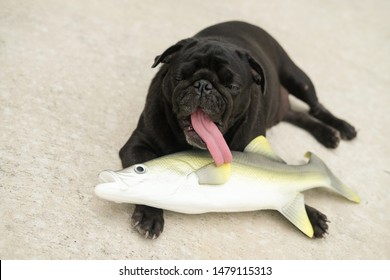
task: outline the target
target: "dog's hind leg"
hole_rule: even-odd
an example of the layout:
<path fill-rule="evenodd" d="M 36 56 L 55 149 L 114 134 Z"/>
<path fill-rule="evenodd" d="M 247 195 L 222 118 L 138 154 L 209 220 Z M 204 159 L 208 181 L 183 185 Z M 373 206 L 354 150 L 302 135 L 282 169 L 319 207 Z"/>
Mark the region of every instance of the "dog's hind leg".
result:
<path fill-rule="evenodd" d="M 285 121 L 295 125 L 306 130 L 311 134 L 321 143 L 325 146 L 329 148 L 336 148 L 338 145 L 340 140 L 338 135 L 338 131 L 329 126 L 315 119 L 306 113 L 289 110 L 284 117 L 283 121 Z"/>
<path fill-rule="evenodd" d="M 321 104 L 319 103 L 315 89 L 313 84 L 309 77 L 293 62 L 283 50 L 280 50 L 283 52 L 281 62 L 279 69 L 279 76 L 282 86 L 286 88 L 291 94 L 309 105 L 310 109 L 309 114 L 327 125 L 337 129 L 340 133 L 341 138 L 349 140 L 356 137 L 356 130 L 350 124 L 343 120 L 336 117 Z M 291 121 L 291 114 L 285 120 L 307 129 L 312 129 L 312 125 L 305 123 L 298 125 L 298 121 L 304 118 L 300 115 L 293 116 L 293 121 Z M 331 138 L 326 142 L 334 142 Z M 312 132 L 313 135 L 319 132 Z M 324 143 L 324 140 L 319 142 Z"/>
<path fill-rule="evenodd" d="M 309 113 L 314 117 L 319 120 L 333 127 L 339 131 L 340 133 L 341 138 L 346 140 L 350 140 L 356 137 L 357 133 L 354 127 L 347 122 L 343 120 L 336 117 L 325 108 L 322 104 L 318 103 L 319 104 L 315 107 L 310 109 Z"/>

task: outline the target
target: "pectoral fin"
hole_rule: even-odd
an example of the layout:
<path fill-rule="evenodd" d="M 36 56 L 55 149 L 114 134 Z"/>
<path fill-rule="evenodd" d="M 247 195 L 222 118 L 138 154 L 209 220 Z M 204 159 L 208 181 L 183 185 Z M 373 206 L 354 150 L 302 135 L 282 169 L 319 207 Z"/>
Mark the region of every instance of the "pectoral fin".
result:
<path fill-rule="evenodd" d="M 244 150 L 244 152 L 249 153 L 257 153 L 262 155 L 268 158 L 278 162 L 285 163 L 285 161 L 278 156 L 273 150 L 268 141 L 264 136 L 258 136 L 249 143 Z"/>
<path fill-rule="evenodd" d="M 304 198 L 303 194 L 299 193 L 298 193 L 293 200 L 288 203 L 282 208 L 280 212 L 292 223 L 297 227 L 305 234 L 311 238 L 313 237 L 314 233 L 313 227 L 308 217 L 305 207 L 304 202 Z"/>
<path fill-rule="evenodd" d="M 229 180 L 231 173 L 231 165 L 229 164 L 224 164 L 218 167 L 213 163 L 212 163 L 203 167 L 195 172 L 198 177 L 198 180 L 199 184 L 206 185 L 220 185 L 225 183 Z"/>

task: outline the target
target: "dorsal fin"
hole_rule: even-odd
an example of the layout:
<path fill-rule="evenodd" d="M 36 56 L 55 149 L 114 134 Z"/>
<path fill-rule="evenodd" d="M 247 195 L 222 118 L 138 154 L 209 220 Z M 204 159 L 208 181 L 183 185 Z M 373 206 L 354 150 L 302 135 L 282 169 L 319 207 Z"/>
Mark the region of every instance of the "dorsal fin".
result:
<path fill-rule="evenodd" d="M 265 137 L 261 135 L 252 140 L 247 146 L 244 150 L 244 152 L 249 153 L 255 153 L 260 154 L 272 160 L 277 161 L 282 163 L 286 162 L 278 156 L 273 150 L 270 145 L 268 141 Z"/>
<path fill-rule="evenodd" d="M 204 185 L 220 185 L 225 183 L 229 180 L 231 173 L 231 166 L 228 162 L 218 167 L 213 163 L 212 163 L 203 167 L 196 171 L 195 172 L 198 177 L 198 180 L 199 184 Z"/>

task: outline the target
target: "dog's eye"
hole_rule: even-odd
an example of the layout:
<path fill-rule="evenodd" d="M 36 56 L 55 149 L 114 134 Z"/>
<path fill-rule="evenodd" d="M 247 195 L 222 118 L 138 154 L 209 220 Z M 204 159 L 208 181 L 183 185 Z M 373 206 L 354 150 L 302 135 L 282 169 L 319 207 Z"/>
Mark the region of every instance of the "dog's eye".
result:
<path fill-rule="evenodd" d="M 134 171 L 138 174 L 142 174 L 146 173 L 146 167 L 143 165 L 137 165 L 134 167 Z"/>
<path fill-rule="evenodd" d="M 175 75 L 174 77 L 173 75 L 174 80 L 179 82 L 183 80 L 182 76 L 180 75 Z"/>
<path fill-rule="evenodd" d="M 238 85 L 234 84 L 228 84 L 230 85 L 226 85 L 226 87 L 235 92 L 239 91 L 240 89 L 240 87 Z"/>

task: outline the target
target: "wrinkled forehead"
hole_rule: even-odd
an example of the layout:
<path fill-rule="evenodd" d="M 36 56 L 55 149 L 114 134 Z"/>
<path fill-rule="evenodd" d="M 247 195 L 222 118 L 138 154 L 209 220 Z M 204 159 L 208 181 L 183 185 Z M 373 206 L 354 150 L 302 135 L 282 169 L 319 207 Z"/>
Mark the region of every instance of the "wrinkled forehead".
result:
<path fill-rule="evenodd" d="M 216 41 L 214 42 L 206 42 L 195 44 L 190 44 L 183 49 L 183 55 L 182 59 L 186 62 L 193 62 L 198 64 L 198 66 L 207 66 L 212 67 L 210 66 L 220 67 L 230 65 L 236 59 L 233 59 L 234 51 L 227 47 Z"/>
<path fill-rule="evenodd" d="M 245 75 L 247 70 L 244 63 L 239 57 L 233 48 L 223 45 L 221 45 L 217 42 L 205 42 L 203 43 L 186 46 L 182 51 L 177 70 L 186 77 L 201 69 L 207 69 L 217 74 L 227 82 L 237 79 L 241 74 Z"/>

